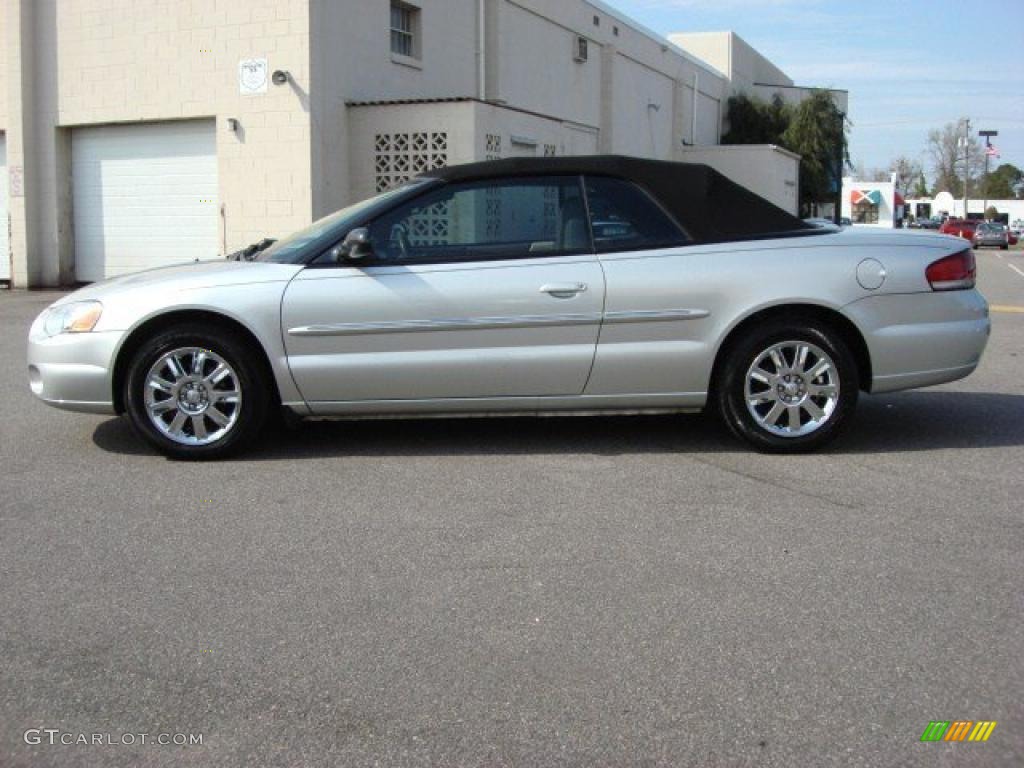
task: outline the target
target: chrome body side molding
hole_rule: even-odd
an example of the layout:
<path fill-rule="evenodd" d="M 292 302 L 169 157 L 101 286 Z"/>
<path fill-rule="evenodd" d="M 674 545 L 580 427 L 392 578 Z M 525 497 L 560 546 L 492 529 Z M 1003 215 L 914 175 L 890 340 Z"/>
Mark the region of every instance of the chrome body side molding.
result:
<path fill-rule="evenodd" d="M 294 327 L 288 330 L 288 335 L 301 337 L 338 336 L 383 333 L 433 332 L 550 326 L 582 325 L 600 322 L 603 317 L 597 313 L 570 313 L 555 315 L 531 315 L 519 316 L 387 321 L 377 322 L 321 324 Z M 612 323 L 655 322 L 704 318 L 710 316 L 710 311 L 698 309 L 669 309 L 608 312 L 603 321 Z"/>

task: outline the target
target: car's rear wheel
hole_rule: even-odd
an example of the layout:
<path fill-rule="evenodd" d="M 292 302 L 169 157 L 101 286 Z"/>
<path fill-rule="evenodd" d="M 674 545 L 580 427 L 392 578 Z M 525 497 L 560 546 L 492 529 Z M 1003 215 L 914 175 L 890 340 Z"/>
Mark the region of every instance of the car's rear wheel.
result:
<path fill-rule="evenodd" d="M 265 422 L 269 401 L 269 388 L 266 375 L 246 341 L 227 331 L 213 332 L 199 326 L 183 325 L 160 333 L 142 344 L 131 362 L 125 386 L 126 409 L 133 427 L 146 441 L 168 456 L 184 459 L 214 459 L 230 455 L 252 440 Z"/>
<path fill-rule="evenodd" d="M 760 450 L 770 452 L 798 452 L 812 450 L 835 438 L 855 408 L 859 392 L 859 379 L 855 359 L 842 337 L 826 324 L 812 321 L 802 325 L 776 321 L 766 324 L 738 341 L 726 351 L 715 388 L 716 405 L 733 434 Z"/>

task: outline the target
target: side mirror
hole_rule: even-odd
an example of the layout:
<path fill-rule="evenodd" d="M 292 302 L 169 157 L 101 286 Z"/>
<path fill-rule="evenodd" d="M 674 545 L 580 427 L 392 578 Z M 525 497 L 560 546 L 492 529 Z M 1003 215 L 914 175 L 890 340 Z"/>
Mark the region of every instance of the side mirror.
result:
<path fill-rule="evenodd" d="M 350 231 L 342 242 L 331 251 L 331 258 L 336 264 L 344 261 L 351 262 L 359 262 L 373 255 L 373 250 L 369 230 L 365 228 L 357 228 Z"/>

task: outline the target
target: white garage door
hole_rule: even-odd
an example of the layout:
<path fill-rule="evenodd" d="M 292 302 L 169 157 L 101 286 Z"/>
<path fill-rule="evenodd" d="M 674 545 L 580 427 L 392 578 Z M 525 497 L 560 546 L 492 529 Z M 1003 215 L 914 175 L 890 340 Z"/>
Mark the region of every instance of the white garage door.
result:
<path fill-rule="evenodd" d="M 217 172 L 215 122 L 207 120 L 81 128 L 72 132 L 73 205 L 75 240 L 75 275 L 79 281 L 90 281 L 164 265 L 218 257 Z"/>
<path fill-rule="evenodd" d="M 10 280 L 9 227 L 8 204 L 8 181 L 5 137 L 0 133 L 0 280 Z"/>

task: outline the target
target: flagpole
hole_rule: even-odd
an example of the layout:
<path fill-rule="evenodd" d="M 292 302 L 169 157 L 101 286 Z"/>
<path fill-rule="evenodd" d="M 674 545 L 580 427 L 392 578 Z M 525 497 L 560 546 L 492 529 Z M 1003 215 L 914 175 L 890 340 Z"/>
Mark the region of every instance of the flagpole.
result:
<path fill-rule="evenodd" d="M 987 186 L 987 179 L 989 171 L 989 162 L 992 152 L 991 137 L 999 135 L 997 131 L 984 130 L 978 133 L 985 138 L 985 161 L 983 183 L 983 195 L 984 197 L 982 215 L 984 221 L 988 209 Z"/>
<path fill-rule="evenodd" d="M 982 214 L 984 219 L 987 212 L 988 205 L 987 204 L 987 180 L 989 169 L 989 160 L 988 147 L 990 146 L 986 138 L 986 143 L 985 164 L 983 182 L 983 198 L 984 196 Z"/>

